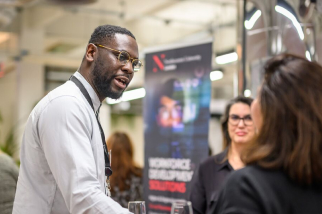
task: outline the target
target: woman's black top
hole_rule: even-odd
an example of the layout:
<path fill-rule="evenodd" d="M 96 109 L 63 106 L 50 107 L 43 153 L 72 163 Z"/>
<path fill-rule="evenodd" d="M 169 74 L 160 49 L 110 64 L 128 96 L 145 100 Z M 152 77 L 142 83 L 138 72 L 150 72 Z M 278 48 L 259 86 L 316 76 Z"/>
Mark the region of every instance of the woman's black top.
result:
<path fill-rule="evenodd" d="M 125 180 L 125 184 L 129 187 L 125 190 L 121 191 L 118 186 L 113 186 L 112 192 L 112 199 L 119 203 L 122 207 L 127 208 L 128 208 L 128 203 L 131 201 L 142 201 L 143 199 L 143 181 L 142 177 L 131 174 L 128 179 Z"/>
<path fill-rule="evenodd" d="M 222 187 L 223 183 L 228 175 L 233 169 L 226 158 L 226 161 L 225 158 L 227 153 L 227 149 L 225 151 L 214 156 L 208 158 L 200 164 L 199 168 L 195 171 L 194 176 L 192 180 L 192 184 L 190 196 L 190 201 L 192 202 L 193 212 L 195 214 L 205 214 L 213 204 L 215 204 L 217 200 L 219 191 Z"/>
<path fill-rule="evenodd" d="M 223 189 L 220 193 L 217 205 L 212 207 L 214 209 L 208 213 L 225 214 L 322 214 L 322 190 L 321 186 L 309 187 L 302 187 L 294 182 L 281 170 L 270 170 L 264 169 L 258 166 L 248 166 L 232 173 L 227 180 Z"/>

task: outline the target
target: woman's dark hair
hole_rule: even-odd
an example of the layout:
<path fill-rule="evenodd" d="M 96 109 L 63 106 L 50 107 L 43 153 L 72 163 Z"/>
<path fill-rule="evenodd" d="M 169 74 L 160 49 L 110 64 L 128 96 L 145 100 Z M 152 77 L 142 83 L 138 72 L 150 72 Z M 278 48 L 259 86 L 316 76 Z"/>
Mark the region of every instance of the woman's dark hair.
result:
<path fill-rule="evenodd" d="M 126 180 L 127 180 L 133 175 L 138 177 L 142 177 L 142 171 L 135 163 L 133 159 L 133 145 L 131 140 L 127 134 L 123 132 L 115 132 L 107 139 L 107 147 L 112 150 L 112 160 L 111 165 L 113 170 L 113 174 L 110 178 L 112 192 L 114 191 L 114 187 L 118 187 L 122 191 L 126 190 L 130 187 L 126 184 Z"/>
<path fill-rule="evenodd" d="M 228 123 L 230 110 L 232 106 L 233 105 L 237 103 L 242 103 L 247 105 L 250 106 L 253 101 L 253 99 L 248 97 L 238 96 L 237 97 L 231 100 L 230 101 L 226 106 L 224 113 L 221 119 L 221 127 L 223 135 L 223 148 L 225 149 L 229 147 L 231 143 L 231 139 L 229 135 L 228 128 Z"/>
<path fill-rule="evenodd" d="M 253 140 L 244 154 L 242 158 L 246 164 L 257 164 L 264 168 L 275 169 L 281 169 L 287 173 L 291 179 L 300 184 L 305 185 L 322 184 L 322 75 L 322 67 L 316 63 L 312 62 L 300 57 L 288 54 L 283 54 L 274 57 L 268 61 L 264 68 L 265 76 L 258 97 L 259 104 L 262 115 L 262 125 L 257 136 Z"/>

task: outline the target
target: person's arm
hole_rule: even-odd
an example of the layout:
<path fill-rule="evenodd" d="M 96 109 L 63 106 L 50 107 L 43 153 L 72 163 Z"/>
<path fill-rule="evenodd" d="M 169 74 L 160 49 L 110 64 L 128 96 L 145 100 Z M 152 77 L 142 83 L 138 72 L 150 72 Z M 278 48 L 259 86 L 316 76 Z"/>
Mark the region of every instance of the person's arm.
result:
<path fill-rule="evenodd" d="M 264 212 L 260 203 L 260 197 L 258 194 L 258 190 L 256 190 L 256 185 L 254 185 L 254 180 L 249 178 L 249 177 L 244 175 L 242 171 L 234 171 L 228 178 L 223 188 L 220 192 L 218 201 L 215 206 L 211 207 L 211 208 L 208 214 L 259 214 Z"/>
<path fill-rule="evenodd" d="M 62 194 L 69 212 L 74 214 L 83 213 L 94 214 L 98 213 L 119 214 L 129 212 L 101 191 L 100 184 L 97 178 L 97 173 L 95 161 L 91 144 L 92 126 L 89 116 L 89 112 L 86 109 L 84 104 L 73 97 L 69 96 L 65 96 L 54 99 L 44 110 L 40 116 L 38 126 L 38 132 L 43 150 L 50 169 L 56 182 Z"/>
<path fill-rule="evenodd" d="M 205 188 L 203 182 L 203 178 L 201 166 L 199 166 L 195 172 L 193 177 L 192 182 L 190 197 L 190 200 L 192 204 L 193 212 L 195 214 L 205 214 L 207 207 L 206 195 Z"/>
<path fill-rule="evenodd" d="M 15 165 L 17 164 L 13 162 L 13 164 L 11 170 L 11 174 L 15 180 L 17 184 L 19 173 L 19 169 L 17 165 Z"/>
<path fill-rule="evenodd" d="M 19 170 L 19 169 L 17 165 L 14 161 L 13 158 L 8 155 L 4 154 L 3 154 L 7 160 L 7 164 L 9 168 L 10 171 L 9 172 L 10 175 L 15 182 L 16 184 L 18 180 Z M 0 156 L 2 152 L 0 149 Z"/>

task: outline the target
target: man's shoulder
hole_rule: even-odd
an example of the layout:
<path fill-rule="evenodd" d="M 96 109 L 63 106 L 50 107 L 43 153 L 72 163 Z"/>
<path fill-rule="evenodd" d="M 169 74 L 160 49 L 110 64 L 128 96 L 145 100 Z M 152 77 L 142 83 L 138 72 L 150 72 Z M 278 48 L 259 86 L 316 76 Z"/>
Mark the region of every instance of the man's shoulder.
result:
<path fill-rule="evenodd" d="M 67 82 L 60 86 L 56 88 L 47 94 L 46 97 L 47 97 L 51 100 L 61 97 L 66 96 L 78 97 L 80 95 L 80 91 L 76 85 L 72 82 L 71 81 L 67 81 Z"/>
<path fill-rule="evenodd" d="M 67 81 L 67 82 L 60 86 L 54 89 L 47 94 L 41 101 L 46 100 L 48 101 L 46 102 L 50 102 L 58 98 L 71 97 L 79 98 L 81 94 L 80 91 L 75 84 L 70 81 Z"/>
<path fill-rule="evenodd" d="M 44 97 L 39 101 L 35 107 L 32 112 L 32 115 L 36 116 L 40 114 L 45 109 L 49 106 L 52 105 L 64 107 L 65 106 L 67 107 L 73 103 L 77 103 L 77 105 L 79 105 L 83 102 L 81 98 L 81 95 L 79 90 L 72 82 L 68 81 L 67 82 L 51 91 Z"/>

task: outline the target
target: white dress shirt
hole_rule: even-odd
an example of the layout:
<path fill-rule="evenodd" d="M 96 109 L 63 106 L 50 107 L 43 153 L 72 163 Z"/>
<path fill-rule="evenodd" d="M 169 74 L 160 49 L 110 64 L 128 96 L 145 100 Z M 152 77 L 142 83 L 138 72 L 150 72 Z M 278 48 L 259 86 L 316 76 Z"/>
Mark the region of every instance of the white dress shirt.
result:
<path fill-rule="evenodd" d="M 104 155 L 102 141 L 98 125 L 93 110 L 77 86 L 72 81 L 67 81 L 66 83 L 52 91 L 40 101 L 30 114 L 26 126 L 21 147 L 21 163 L 16 193 L 13 210 L 13 214 L 92 214 L 96 213 L 117 214 L 129 213 L 128 210 L 123 208 L 117 203 L 109 197 L 105 195 Z M 76 72 L 74 75 L 84 86 L 88 92 L 92 100 L 96 112 L 101 104 L 97 95 L 91 86 L 80 73 Z"/>

